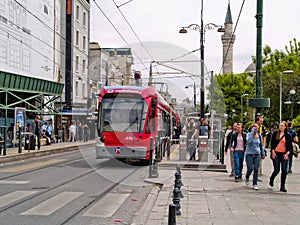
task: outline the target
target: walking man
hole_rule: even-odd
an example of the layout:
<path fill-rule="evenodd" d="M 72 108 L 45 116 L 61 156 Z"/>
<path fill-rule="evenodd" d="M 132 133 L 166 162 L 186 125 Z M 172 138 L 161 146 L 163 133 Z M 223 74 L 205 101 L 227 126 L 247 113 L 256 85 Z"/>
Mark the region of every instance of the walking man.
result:
<path fill-rule="evenodd" d="M 266 143 L 266 132 L 265 128 L 263 124 L 263 117 L 260 116 L 256 117 L 255 122 L 257 125 L 258 123 L 259 129 L 258 127 L 258 132 L 261 136 L 262 138 L 263 146 L 265 149 Z M 262 170 L 262 159 L 261 159 L 259 164 L 258 177 L 259 175 L 258 180 L 260 182 L 262 182 L 262 179 L 259 177 L 263 175 Z"/>
<path fill-rule="evenodd" d="M 225 149 L 225 153 L 226 155 L 229 147 L 230 147 L 232 134 L 236 132 L 236 129 L 237 123 L 234 123 L 232 127 L 232 128 L 231 132 L 228 133 L 226 143 Z M 231 170 L 231 174 L 228 176 L 232 177 L 235 176 L 234 158 L 233 153 L 231 150 L 229 154 L 230 154 Z"/>
<path fill-rule="evenodd" d="M 241 178 L 242 180 L 242 173 L 244 160 L 244 156 L 246 148 L 246 143 L 247 133 L 243 131 L 243 128 L 241 123 L 238 123 L 236 127 L 236 132 L 232 134 L 231 141 L 231 149 L 230 147 L 231 152 L 233 152 L 234 159 L 235 177 L 235 181 L 238 182 Z"/>
<path fill-rule="evenodd" d="M 296 132 L 293 128 L 292 130 L 293 125 L 292 127 L 292 123 L 290 120 L 288 123 L 288 131 L 291 137 L 292 142 L 298 144 L 298 140 L 299 142 L 298 137 Z M 292 168 L 293 158 L 293 154 L 289 154 L 289 160 L 288 173 L 292 173 Z"/>

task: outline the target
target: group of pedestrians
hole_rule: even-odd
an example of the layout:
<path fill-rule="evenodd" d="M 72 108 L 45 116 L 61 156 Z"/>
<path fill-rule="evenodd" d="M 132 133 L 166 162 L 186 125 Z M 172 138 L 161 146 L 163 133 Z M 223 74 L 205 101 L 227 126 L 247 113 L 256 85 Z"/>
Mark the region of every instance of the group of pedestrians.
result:
<path fill-rule="evenodd" d="M 81 142 L 81 141 L 86 142 L 89 140 L 90 132 L 90 130 L 87 124 L 82 125 L 80 121 L 77 122 L 77 125 L 75 121 L 73 121 L 69 127 L 69 141 L 72 142 L 78 141 Z"/>
<path fill-rule="evenodd" d="M 196 158 L 197 141 L 199 136 L 204 136 L 208 138 L 210 138 L 211 134 L 211 127 L 207 124 L 207 120 L 204 118 L 203 117 L 200 121 L 200 124 L 197 124 L 193 118 L 190 118 L 190 120 L 185 122 L 183 127 L 182 134 L 187 136 L 188 149 L 189 151 L 190 156 L 190 160 L 195 160 Z"/>
<path fill-rule="evenodd" d="M 242 179 L 242 175 L 244 160 L 245 160 L 247 169 L 245 176 L 245 184 L 248 185 L 251 174 L 253 173 L 253 178 L 252 182 L 254 190 L 258 190 L 258 181 L 262 181 L 259 177 L 262 173 L 262 162 L 265 158 L 267 153 L 265 149 L 266 143 L 266 132 L 263 123 L 263 117 L 257 117 L 254 124 L 252 124 L 247 132 L 243 128 L 243 123 L 234 123 L 230 131 L 225 132 L 226 139 L 225 154 L 230 149 L 231 168 L 231 172 L 230 176 L 234 176 L 237 183 Z M 280 191 L 283 192 L 287 192 L 285 184 L 286 184 L 286 178 L 288 173 L 292 173 L 292 169 L 293 149 L 292 142 L 298 142 L 297 133 L 292 128 L 291 124 L 284 121 L 281 121 L 278 128 L 272 132 L 270 140 L 271 145 L 270 148 L 270 155 L 273 165 L 273 171 L 269 179 L 269 183 L 270 187 L 274 187 L 274 181 L 281 168 Z"/>

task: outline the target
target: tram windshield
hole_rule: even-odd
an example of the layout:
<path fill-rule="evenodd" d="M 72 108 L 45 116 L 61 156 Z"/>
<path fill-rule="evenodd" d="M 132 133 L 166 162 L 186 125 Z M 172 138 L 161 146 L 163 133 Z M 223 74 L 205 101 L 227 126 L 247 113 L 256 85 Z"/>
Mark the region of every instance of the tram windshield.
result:
<path fill-rule="evenodd" d="M 143 99 L 139 98 L 132 98 L 116 97 L 114 98 L 103 98 L 101 105 L 101 113 L 99 114 L 100 118 L 99 125 L 100 132 L 137 132 L 142 133 L 144 127 L 148 105 Z"/>

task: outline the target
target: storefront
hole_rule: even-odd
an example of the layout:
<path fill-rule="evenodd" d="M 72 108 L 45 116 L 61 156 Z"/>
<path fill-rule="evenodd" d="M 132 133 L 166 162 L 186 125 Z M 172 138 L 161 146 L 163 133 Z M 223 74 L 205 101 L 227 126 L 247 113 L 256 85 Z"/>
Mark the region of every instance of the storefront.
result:
<path fill-rule="evenodd" d="M 39 115 L 41 119 L 43 115 L 54 115 L 56 119 L 59 114 L 62 107 L 62 93 L 64 86 L 64 84 L 46 80 L 4 72 L 0 72 L 0 128 L 1 126 L 0 134 L 5 141 L 7 141 L 7 132 L 13 129 L 15 132 L 15 108 L 25 108 L 25 119 L 24 125 L 28 123 L 32 121 L 35 115 Z M 61 121 L 54 121 L 58 130 L 61 126 Z M 6 148 L 6 142 L 3 147 Z M 26 129 L 23 125 L 22 129 Z M 8 137 L 14 139 L 14 137 Z"/>

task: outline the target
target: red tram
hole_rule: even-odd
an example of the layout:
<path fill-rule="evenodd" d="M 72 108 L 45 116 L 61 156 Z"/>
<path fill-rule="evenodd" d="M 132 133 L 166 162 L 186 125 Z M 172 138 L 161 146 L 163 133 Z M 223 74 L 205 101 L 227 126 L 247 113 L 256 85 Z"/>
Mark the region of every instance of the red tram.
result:
<path fill-rule="evenodd" d="M 153 87 L 127 86 L 106 86 L 101 89 L 98 100 L 99 106 L 97 128 L 99 137 L 96 143 L 96 158 L 138 159 L 143 160 L 151 160 L 150 141 L 153 136 L 153 147 L 159 132 L 162 137 L 172 137 L 173 126 L 178 122 L 178 117 L 175 111 Z"/>

